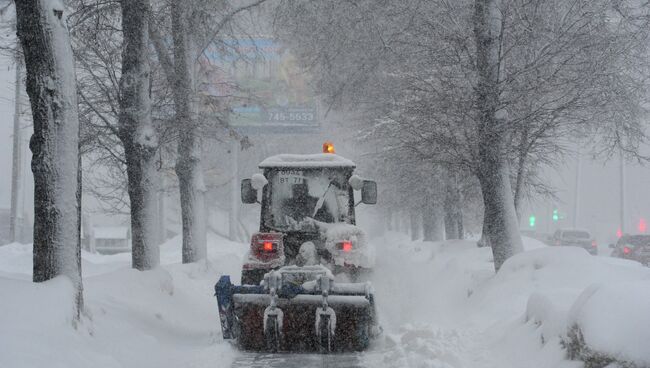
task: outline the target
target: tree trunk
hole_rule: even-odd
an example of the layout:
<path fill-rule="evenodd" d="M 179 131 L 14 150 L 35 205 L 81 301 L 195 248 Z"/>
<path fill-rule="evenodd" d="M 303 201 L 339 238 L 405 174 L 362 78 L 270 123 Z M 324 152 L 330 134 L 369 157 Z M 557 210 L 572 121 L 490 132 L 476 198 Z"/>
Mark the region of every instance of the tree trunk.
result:
<path fill-rule="evenodd" d="M 458 225 L 458 220 L 454 209 L 450 208 L 445 209 L 444 221 L 445 235 L 445 239 L 449 240 L 454 239 L 458 239 L 458 232 L 459 234 Z"/>
<path fill-rule="evenodd" d="M 393 231 L 393 213 L 391 209 L 389 207 L 385 212 L 384 214 L 385 218 L 385 225 L 387 230 L 389 231 Z"/>
<path fill-rule="evenodd" d="M 487 234 L 487 222 L 488 218 L 484 211 L 482 227 L 481 234 L 481 236 L 477 244 L 479 248 L 480 247 L 488 247 L 490 246 L 489 241 Z"/>
<path fill-rule="evenodd" d="M 181 206 L 183 242 L 182 257 L 183 263 L 190 263 L 206 258 L 207 254 L 206 233 L 206 213 L 204 197 L 205 187 L 203 180 L 201 165 L 201 147 L 197 122 L 192 115 L 193 111 L 192 105 L 194 93 L 192 87 L 194 59 L 192 51 L 192 42 L 189 24 L 189 5 L 187 1 L 181 0 L 174 0 L 171 5 L 172 25 L 172 32 L 174 48 L 174 83 L 173 94 L 175 106 L 175 123 L 179 132 L 178 155 L 176 166 L 176 171 L 179 181 Z"/>
<path fill-rule="evenodd" d="M 525 180 L 525 174 L 526 160 L 528 152 L 525 148 L 527 144 L 528 138 L 528 129 L 524 129 L 522 133 L 522 138 L 521 147 L 518 151 L 517 169 L 516 174 L 514 196 L 514 204 L 517 215 L 518 220 L 522 219 L 521 218 L 520 209 L 521 211 L 521 201 L 523 194 L 523 187 Z"/>
<path fill-rule="evenodd" d="M 82 178 L 83 180 L 82 172 L 82 168 L 81 141 L 81 131 L 79 128 L 79 133 L 77 137 L 78 146 L 77 177 L 77 189 L 76 193 L 77 213 L 77 242 L 75 258 L 76 263 L 76 267 L 79 271 L 79 276 L 81 279 L 81 245 L 82 223 Z M 83 293 L 79 292 L 76 295 L 76 305 L 81 307 L 77 308 L 80 310 L 83 303 L 82 294 Z"/>
<path fill-rule="evenodd" d="M 65 9 L 60 3 L 48 0 L 24 0 L 16 2 L 17 22 L 17 33 L 23 48 L 27 76 L 26 89 L 29 96 L 32 111 L 34 131 L 30 141 L 30 148 L 32 152 L 32 169 L 34 177 L 34 237 L 33 282 L 42 282 L 63 274 L 69 277 L 76 288 L 76 315 L 77 319 L 82 305 L 82 286 L 80 262 L 79 206 L 78 199 L 80 194 L 78 182 L 79 168 L 79 125 L 74 64 L 66 22 Z"/>
<path fill-rule="evenodd" d="M 417 211 L 411 210 L 410 212 L 409 210 L 410 218 L 410 230 L 411 240 L 414 241 L 420 239 L 420 215 Z"/>
<path fill-rule="evenodd" d="M 445 180 L 444 220 L 445 232 L 445 239 L 457 239 L 461 238 L 460 233 L 462 230 L 460 229 L 461 215 L 460 191 L 459 190 L 455 172 L 451 170 L 448 170 L 448 174 Z"/>
<path fill-rule="evenodd" d="M 456 205 L 455 204 L 456 213 L 455 213 L 457 233 L 457 239 L 464 239 L 463 211 L 463 199 L 461 189 L 458 178 L 458 171 L 454 170 L 453 173 L 453 188 L 455 201 Z"/>
<path fill-rule="evenodd" d="M 158 222 L 157 229 L 159 234 L 158 239 L 158 244 L 161 245 L 167 240 L 166 201 L 166 183 L 165 174 L 159 176 L 160 180 L 160 184 L 158 188 L 158 204 L 157 208 L 158 214 Z"/>
<path fill-rule="evenodd" d="M 501 16 L 499 0 L 476 0 L 474 21 L 477 50 L 476 64 L 478 73 L 477 102 L 480 114 L 478 118 L 479 148 L 479 158 L 478 173 L 485 209 L 485 232 L 492 248 L 496 271 L 500 268 L 507 258 L 522 250 L 522 243 L 518 228 L 510 182 L 509 171 L 504 142 L 507 133 L 503 116 L 496 116 L 499 105 L 499 73 Z"/>
<path fill-rule="evenodd" d="M 399 213 L 400 228 L 400 232 L 404 234 L 409 234 L 410 230 L 409 220 L 408 211 L 406 210 L 401 210 Z"/>
<path fill-rule="evenodd" d="M 443 206 L 439 202 L 432 199 L 428 199 L 426 205 L 426 209 L 423 216 L 424 241 L 440 241 L 444 240 L 444 227 Z"/>
<path fill-rule="evenodd" d="M 12 172 L 11 185 L 11 202 L 10 215 L 9 238 L 10 242 L 16 242 L 19 238 L 17 228 L 22 229 L 22 223 L 18 225 L 18 201 L 21 184 L 22 170 L 21 147 L 20 110 L 22 61 L 19 57 L 16 57 L 15 95 L 14 100 L 15 109 L 14 113 L 13 130 Z"/>
<path fill-rule="evenodd" d="M 459 210 L 456 217 L 457 223 L 457 230 L 458 232 L 457 239 L 464 239 L 464 234 L 465 236 L 464 230 L 463 217 L 462 208 L 459 208 Z"/>
<path fill-rule="evenodd" d="M 517 224 L 517 220 L 509 180 L 508 167 L 507 163 L 495 161 L 487 164 L 484 159 L 484 164 L 486 167 L 491 166 L 495 173 L 482 173 L 480 181 L 485 209 L 484 232 L 489 244 L 492 248 L 495 262 L 495 268 L 498 270 L 505 260 L 516 253 L 522 251 L 522 243 Z"/>
<path fill-rule="evenodd" d="M 128 190 L 130 201 L 132 245 L 132 267 L 141 270 L 151 269 L 159 265 L 159 252 L 156 227 L 157 173 L 155 165 L 155 155 L 158 143 L 157 134 L 152 124 L 151 115 L 149 50 L 148 28 L 149 18 L 149 0 L 144 0 L 121 0 L 123 37 L 122 68 L 120 83 L 120 99 L 119 136 L 124 146 L 128 180 Z"/>
<path fill-rule="evenodd" d="M 517 170 L 515 182 L 514 197 L 514 203 L 517 219 L 520 220 L 521 218 L 521 201 L 523 193 L 523 189 L 524 171 L 523 173 L 524 165 L 524 159 L 521 157 L 519 157 L 517 165 Z"/>

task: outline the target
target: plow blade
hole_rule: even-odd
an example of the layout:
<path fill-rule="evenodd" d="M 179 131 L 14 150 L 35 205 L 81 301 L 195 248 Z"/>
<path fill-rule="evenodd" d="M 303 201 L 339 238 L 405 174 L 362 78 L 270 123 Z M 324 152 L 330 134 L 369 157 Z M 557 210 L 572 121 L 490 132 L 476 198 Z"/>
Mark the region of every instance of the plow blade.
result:
<path fill-rule="evenodd" d="M 299 285 L 288 283 L 281 270 L 265 275 L 265 282 L 258 286 L 234 286 L 228 276 L 223 276 L 215 286 L 224 339 L 235 339 L 243 350 L 264 351 L 321 352 L 358 351 L 366 349 L 371 339 L 379 333 L 380 329 L 376 323 L 374 300 L 368 284 L 335 284 L 326 276 L 317 276 L 315 280 Z"/>

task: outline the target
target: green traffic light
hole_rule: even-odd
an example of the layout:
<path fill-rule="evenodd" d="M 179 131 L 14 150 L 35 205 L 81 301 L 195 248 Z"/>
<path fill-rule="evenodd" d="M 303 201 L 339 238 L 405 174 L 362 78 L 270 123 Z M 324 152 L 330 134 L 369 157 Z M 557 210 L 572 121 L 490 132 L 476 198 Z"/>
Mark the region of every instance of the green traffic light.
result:
<path fill-rule="evenodd" d="M 536 219 L 534 215 L 531 215 L 529 218 L 529 225 L 531 228 L 535 227 L 535 223 Z"/>
<path fill-rule="evenodd" d="M 556 209 L 553 210 L 552 219 L 554 221 L 558 221 L 559 219 L 559 217 L 558 210 Z"/>

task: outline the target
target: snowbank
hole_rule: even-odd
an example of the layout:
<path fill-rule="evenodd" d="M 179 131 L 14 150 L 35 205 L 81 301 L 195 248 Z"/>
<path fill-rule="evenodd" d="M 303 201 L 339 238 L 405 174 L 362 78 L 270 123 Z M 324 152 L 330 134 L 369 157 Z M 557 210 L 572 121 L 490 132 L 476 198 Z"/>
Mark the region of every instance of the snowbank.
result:
<path fill-rule="evenodd" d="M 584 345 L 601 354 L 620 358 L 622 362 L 634 362 L 637 367 L 647 367 L 648 329 L 650 325 L 648 310 L 650 270 L 636 263 L 591 256 L 583 249 L 571 247 L 549 247 L 533 239 L 524 238 L 525 251 L 506 261 L 498 273 L 494 274 L 491 249 L 476 247 L 475 241 L 414 242 L 399 234 L 390 234 L 378 242 L 378 271 L 374 281 L 381 318 L 387 332 L 385 341 L 379 344 L 378 350 L 386 349 L 380 357 L 368 358 L 374 363 L 391 355 L 398 356 L 412 366 L 433 367 L 581 367 L 579 362 L 570 361 L 566 346 L 572 326 L 584 324 Z M 593 288 L 598 291 L 586 298 L 582 295 Z"/>
<path fill-rule="evenodd" d="M 548 246 L 548 245 L 539 240 L 533 238 L 522 236 L 524 250 L 531 250 L 535 249 L 544 248 Z"/>
<path fill-rule="evenodd" d="M 180 264 L 180 238 L 172 239 L 161 247 L 161 255 L 164 265 L 151 271 L 142 272 L 130 269 L 130 254 L 109 256 L 83 253 L 85 309 L 80 322 L 73 323 L 73 291 L 71 282 L 65 278 L 59 278 L 40 284 L 31 283 L 31 245 L 14 245 L 0 248 L 0 367 L 57 367 L 74 368 L 151 367 L 228 366 L 238 353 L 221 338 L 216 302 L 213 289 L 215 281 L 224 273 L 239 274 L 241 258 L 247 247 L 215 236 L 209 236 L 209 262 L 184 265 Z"/>
<path fill-rule="evenodd" d="M 26 280 L 14 280 L 0 277 L 0 359 L 0 367 L 67 367 L 70 361 L 80 362 L 78 366 L 89 365 L 93 364 L 93 354 L 89 354 L 84 351 L 77 351 L 70 349 L 70 345 L 74 344 L 83 338 L 84 332 L 74 330 L 72 326 L 74 314 L 74 291 L 72 282 L 65 277 L 59 277 L 44 283 L 36 284 Z M 108 363 L 102 366 L 111 367 Z"/>
<path fill-rule="evenodd" d="M 596 284 L 586 289 L 580 296 L 571 308 L 568 321 L 569 333 L 565 341 L 569 348 L 569 355 L 587 361 L 599 360 L 607 364 L 615 361 L 629 366 L 646 367 L 650 366 L 650 279 L 641 281 L 613 283 L 605 285 Z"/>
<path fill-rule="evenodd" d="M 632 262 L 611 262 L 605 258 L 591 256 L 584 249 L 573 247 L 548 247 L 522 253 L 507 260 L 497 275 L 487 282 L 481 293 L 481 304 L 497 306 L 492 313 L 506 319 L 505 310 L 515 316 L 518 310 L 525 310 L 524 317 L 520 322 L 527 325 L 542 347 L 552 346 L 558 360 L 557 354 L 583 360 L 586 356 L 581 356 L 557 347 L 566 347 L 574 337 L 574 327 L 579 326 L 585 338 L 584 345 L 589 351 L 614 357 L 623 357 L 642 366 L 646 366 L 648 354 L 635 353 L 625 350 L 640 343 L 638 339 L 645 336 L 646 340 L 641 344 L 648 347 L 650 342 L 647 338 L 647 318 L 638 312 L 633 319 L 626 313 L 647 306 L 647 298 L 641 298 L 641 289 L 637 289 L 637 297 L 629 290 L 626 298 L 621 294 L 623 285 L 640 282 L 647 283 L 650 278 L 650 270 Z M 595 300 L 591 300 L 593 291 L 602 288 L 601 297 Z M 618 290 L 618 295 L 612 293 L 608 294 L 607 290 Z M 508 299 L 507 305 L 498 301 Z M 591 301 L 586 309 L 585 300 Z M 509 331 L 501 331 L 506 336 Z M 627 323 L 622 322 L 627 317 Z"/>
<path fill-rule="evenodd" d="M 31 276 L 33 267 L 32 244 L 11 243 L 6 245 L 0 246 L 0 278 L 4 274 L 11 274 L 11 278 L 31 280 Z"/>
<path fill-rule="evenodd" d="M 371 349 L 359 356 L 363 365 L 371 367 L 428 367 L 579 368 L 583 364 L 566 358 L 589 361 L 595 365 L 616 361 L 624 367 L 648 367 L 650 289 L 650 270 L 635 262 L 590 256 L 584 249 L 568 247 L 548 247 L 531 239 L 523 239 L 526 251 L 509 259 L 496 275 L 490 248 L 477 248 L 475 241 L 413 242 L 403 234 L 389 233 L 381 238 L 365 240 L 376 247 L 376 263 L 373 281 L 379 318 L 385 332 Z M 72 326 L 72 285 L 64 277 L 40 284 L 30 283 L 32 246 L 15 244 L 0 249 L 0 367 L 189 367 L 221 367 L 248 355 L 237 351 L 221 337 L 213 285 L 221 274 L 238 275 L 248 246 L 209 235 L 208 262 L 182 266 L 180 237 L 161 245 L 161 268 L 145 272 L 131 271 L 129 254 L 108 256 L 83 253 L 83 266 L 86 309 L 82 321 Z"/>

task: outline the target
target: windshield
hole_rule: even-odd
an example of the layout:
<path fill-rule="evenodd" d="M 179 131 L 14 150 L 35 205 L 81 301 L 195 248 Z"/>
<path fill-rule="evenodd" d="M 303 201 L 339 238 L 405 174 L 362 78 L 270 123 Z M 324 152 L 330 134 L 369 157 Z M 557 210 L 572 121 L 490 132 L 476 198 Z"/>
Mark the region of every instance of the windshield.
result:
<path fill-rule="evenodd" d="M 269 181 L 271 193 L 270 201 L 271 221 L 271 226 L 278 229 L 297 230 L 301 229 L 304 223 L 309 223 L 310 219 L 330 223 L 347 221 L 349 206 L 349 194 L 347 180 L 347 172 L 339 169 L 321 168 L 317 169 L 286 169 L 274 170 L 269 175 Z"/>

